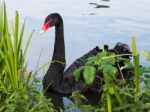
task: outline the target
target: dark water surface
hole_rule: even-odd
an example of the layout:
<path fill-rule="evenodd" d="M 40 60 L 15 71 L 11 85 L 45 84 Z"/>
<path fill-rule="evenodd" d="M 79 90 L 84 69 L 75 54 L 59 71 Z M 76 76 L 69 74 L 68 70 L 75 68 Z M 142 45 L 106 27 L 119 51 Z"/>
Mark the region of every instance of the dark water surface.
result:
<path fill-rule="evenodd" d="M 114 47 L 117 42 L 123 42 L 131 46 L 131 37 L 135 36 L 137 40 L 137 44 L 139 51 L 144 50 L 150 52 L 150 0 L 109 0 L 111 1 L 99 0 L 18 0 L 4 0 L 6 1 L 9 20 L 11 20 L 14 15 L 15 10 L 19 10 L 21 22 L 26 18 L 26 31 L 25 36 L 30 33 L 33 28 L 35 31 L 33 38 L 32 38 L 28 53 L 28 69 L 34 71 L 37 64 L 40 53 L 42 50 L 42 54 L 40 60 L 39 67 L 51 60 L 52 55 L 53 51 L 54 41 L 54 28 L 52 28 L 42 36 L 39 33 L 44 21 L 45 17 L 50 13 L 57 12 L 61 14 L 64 22 L 66 53 L 67 67 L 77 58 L 81 56 L 96 46 L 102 47 L 105 44 L 109 44 L 110 48 Z M 99 5 L 109 6 L 109 8 L 96 8 L 97 5 L 93 5 L 89 3 L 95 3 Z M 150 64 L 144 60 L 145 58 L 141 57 L 141 63 L 146 66 Z M 41 78 L 46 70 L 42 72 L 37 75 Z"/>

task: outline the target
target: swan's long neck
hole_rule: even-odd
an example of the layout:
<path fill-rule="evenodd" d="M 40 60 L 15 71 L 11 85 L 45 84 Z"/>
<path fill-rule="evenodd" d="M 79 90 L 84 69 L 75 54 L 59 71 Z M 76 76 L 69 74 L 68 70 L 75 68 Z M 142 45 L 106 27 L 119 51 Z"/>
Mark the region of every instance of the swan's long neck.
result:
<path fill-rule="evenodd" d="M 58 88 L 56 87 L 60 87 L 57 85 L 61 85 L 60 84 L 63 79 L 63 76 L 64 70 L 66 66 L 65 54 L 65 50 L 64 35 L 63 26 L 63 22 L 62 22 L 57 26 L 55 26 L 55 34 L 56 32 L 55 37 L 56 35 L 55 40 L 54 51 L 53 53 L 52 62 L 46 74 L 45 78 L 45 82 L 44 82 L 47 87 L 49 84 L 52 85 L 52 89 L 57 90 Z"/>
<path fill-rule="evenodd" d="M 52 61 L 59 61 L 63 63 L 66 63 L 65 56 L 65 48 L 64 37 L 63 22 L 62 22 L 57 26 L 55 26 L 55 34 L 56 38 L 55 36 L 55 42 L 53 56 Z"/>

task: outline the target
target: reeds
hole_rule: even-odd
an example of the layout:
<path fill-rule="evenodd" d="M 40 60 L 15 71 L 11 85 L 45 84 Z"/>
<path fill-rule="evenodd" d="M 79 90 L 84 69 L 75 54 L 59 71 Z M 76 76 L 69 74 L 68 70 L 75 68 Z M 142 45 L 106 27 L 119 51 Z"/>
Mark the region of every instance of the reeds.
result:
<path fill-rule="evenodd" d="M 25 43 L 24 49 L 22 46 L 25 28 L 25 21 L 22 26 L 21 24 L 20 26 L 19 17 L 19 13 L 16 11 L 14 20 L 12 20 L 12 28 L 8 23 L 6 10 L 6 6 L 4 2 L 3 5 L 0 1 L 0 111 L 9 111 L 13 112 L 20 111 L 24 112 L 43 111 L 49 111 L 53 112 L 55 110 L 52 108 L 52 104 L 50 100 L 45 98 L 42 92 L 39 91 L 37 86 L 35 86 L 36 82 L 34 80 L 34 76 L 33 78 L 31 72 L 28 72 L 26 69 L 25 61 L 28 49 L 29 44 L 34 31 L 31 32 L 27 38 L 26 45 Z M 29 83 L 32 81 L 33 79 L 33 83 Z M 10 30 L 11 31 L 13 32 L 11 34 Z"/>

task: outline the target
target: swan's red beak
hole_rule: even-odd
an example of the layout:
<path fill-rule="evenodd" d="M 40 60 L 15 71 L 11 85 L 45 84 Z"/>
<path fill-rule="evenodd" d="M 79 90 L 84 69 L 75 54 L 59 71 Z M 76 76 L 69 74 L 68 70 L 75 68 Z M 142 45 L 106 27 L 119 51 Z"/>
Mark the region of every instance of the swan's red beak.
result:
<path fill-rule="evenodd" d="M 43 26 L 40 32 L 40 34 L 42 34 L 47 31 L 47 30 L 50 26 L 51 20 L 50 20 L 46 22 Z"/>

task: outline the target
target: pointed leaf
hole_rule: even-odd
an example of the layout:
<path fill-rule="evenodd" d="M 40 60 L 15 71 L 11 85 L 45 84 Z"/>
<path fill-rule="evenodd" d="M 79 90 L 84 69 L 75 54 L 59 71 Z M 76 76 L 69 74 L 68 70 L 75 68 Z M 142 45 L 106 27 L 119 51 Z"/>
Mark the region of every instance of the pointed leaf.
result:
<path fill-rule="evenodd" d="M 4 23 L 3 34 L 5 35 L 9 35 L 8 26 L 7 15 L 6 10 L 6 6 L 4 2 Z"/>
<path fill-rule="evenodd" d="M 81 69 L 79 68 L 80 69 L 76 69 L 73 73 L 74 77 L 75 77 L 75 81 L 79 81 L 81 73 Z"/>
<path fill-rule="evenodd" d="M 86 66 L 84 70 L 84 78 L 87 84 L 87 85 L 91 85 L 93 82 L 95 77 L 95 73 L 96 71 L 94 67 L 92 66 Z"/>
<path fill-rule="evenodd" d="M 136 45 L 136 41 L 135 37 L 132 37 L 132 48 L 133 56 L 137 56 L 138 55 Z"/>
<path fill-rule="evenodd" d="M 1 0 L 0 3 L 0 41 L 3 35 L 3 7 L 1 3 Z"/>

